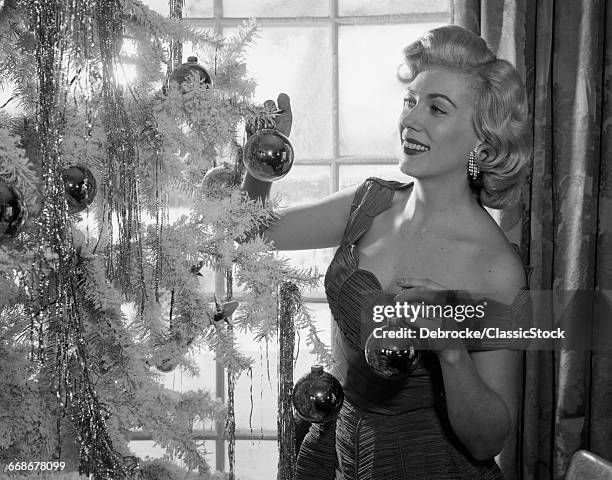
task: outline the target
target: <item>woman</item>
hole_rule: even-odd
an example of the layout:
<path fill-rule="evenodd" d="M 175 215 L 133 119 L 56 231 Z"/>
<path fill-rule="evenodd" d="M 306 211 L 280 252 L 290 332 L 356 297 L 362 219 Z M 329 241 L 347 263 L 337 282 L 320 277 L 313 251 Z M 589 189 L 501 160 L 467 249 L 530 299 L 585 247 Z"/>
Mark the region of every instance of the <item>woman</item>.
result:
<path fill-rule="evenodd" d="M 515 251 L 483 206 L 501 208 L 518 199 L 520 178 L 529 156 L 525 92 L 519 75 L 509 63 L 496 59 L 481 38 L 456 25 L 433 29 L 405 49 L 405 60 L 411 72 L 398 127 L 403 153 L 399 163 L 401 171 L 415 180 L 410 185 L 370 178 L 358 187 L 343 190 L 316 203 L 283 211 L 264 235 L 280 250 L 339 247 L 325 277 L 326 296 L 338 327 L 333 341 L 334 373 L 344 386 L 346 401 L 336 423 L 311 426 L 298 456 L 298 479 L 318 479 L 503 478 L 492 457 L 500 452 L 516 420 L 517 380 L 521 367 L 521 353 L 490 343 L 468 350 L 464 344 L 431 339 L 428 351 L 421 352 L 417 369 L 407 378 L 391 381 L 375 374 L 365 362 L 363 348 L 368 332 L 360 314 L 360 298 L 377 291 L 397 291 L 397 301 L 417 301 L 427 299 L 426 291 L 458 290 L 487 293 L 497 308 L 484 322 L 516 321 L 512 314 L 526 284 L 523 266 Z M 242 186 L 253 196 L 266 197 L 269 186 L 248 176 Z M 440 327 L 440 320 L 419 318 L 414 325 L 430 329 Z M 290 111 L 288 97 L 280 95 L 279 108 Z M 278 126 L 288 134 L 289 114 Z"/>

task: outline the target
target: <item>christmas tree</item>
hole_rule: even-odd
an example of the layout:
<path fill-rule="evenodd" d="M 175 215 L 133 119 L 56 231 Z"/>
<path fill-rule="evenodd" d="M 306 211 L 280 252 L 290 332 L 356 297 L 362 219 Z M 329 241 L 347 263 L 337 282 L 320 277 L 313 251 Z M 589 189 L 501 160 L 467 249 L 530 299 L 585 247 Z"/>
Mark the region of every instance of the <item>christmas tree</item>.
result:
<path fill-rule="evenodd" d="M 144 429 L 175 458 L 208 479 L 204 445 L 191 437 L 196 421 L 225 418 L 231 450 L 233 394 L 225 407 L 207 391 L 174 392 L 159 385 L 158 371 L 170 371 L 178 365 L 194 370 L 186 355 L 195 348 L 210 348 L 228 371 L 229 386 L 252 362 L 235 347 L 236 330 L 251 331 L 254 341 L 268 341 L 278 336 L 279 292 L 283 284 L 298 287 L 286 301 L 296 327 L 306 329 L 314 352 L 325 363 L 328 354 L 296 292 L 317 285 L 317 271 L 295 269 L 255 232 L 273 220 L 277 204 L 252 202 L 238 187 L 243 172 L 242 153 L 244 125 L 273 126 L 275 113 L 252 103 L 254 84 L 247 76 L 242 53 L 256 35 L 256 25 L 247 23 L 230 39 L 193 29 L 176 18 L 164 18 L 135 0 L 8 0 L 1 4 L 0 19 L 0 86 L 12 93 L 0 112 L 0 364 L 0 460 L 4 465 L 23 459 L 53 459 L 99 479 L 128 478 L 137 467 L 129 462 L 129 431 Z M 204 266 L 226 276 L 227 298 L 217 299 L 201 290 L 197 273 Z M 189 41 L 202 55 L 181 65 L 181 44 Z M 167 208 L 179 204 L 189 206 L 188 214 L 170 223 Z M 232 284 L 240 284 L 245 292 L 232 319 Z"/>

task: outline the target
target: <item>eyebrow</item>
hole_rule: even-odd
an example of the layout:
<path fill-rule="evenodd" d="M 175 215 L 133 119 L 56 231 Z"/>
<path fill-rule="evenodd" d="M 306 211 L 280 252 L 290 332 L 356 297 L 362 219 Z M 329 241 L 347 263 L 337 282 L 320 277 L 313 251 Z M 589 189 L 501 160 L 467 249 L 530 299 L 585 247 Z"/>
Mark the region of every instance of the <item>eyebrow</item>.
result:
<path fill-rule="evenodd" d="M 438 98 L 442 98 L 449 102 L 453 107 L 457 109 L 458 108 L 454 102 L 447 96 L 443 94 L 439 93 L 432 93 L 427 95 L 427 98 L 432 99 Z M 408 89 L 407 88 L 406 93 L 413 95 L 417 94 L 414 90 Z"/>

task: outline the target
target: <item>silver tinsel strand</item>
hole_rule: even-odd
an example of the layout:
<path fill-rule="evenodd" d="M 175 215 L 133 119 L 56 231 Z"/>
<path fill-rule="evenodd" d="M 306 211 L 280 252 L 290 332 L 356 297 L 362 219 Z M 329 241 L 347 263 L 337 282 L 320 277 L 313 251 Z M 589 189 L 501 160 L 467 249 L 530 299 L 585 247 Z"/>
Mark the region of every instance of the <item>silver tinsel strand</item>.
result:
<path fill-rule="evenodd" d="M 52 373 L 57 399 L 57 425 L 58 443 L 57 456 L 61 459 L 61 417 L 68 413 L 78 434 L 81 473 L 92 473 L 95 480 L 120 479 L 127 477 L 120 456 L 114 451 L 106 426 L 107 410 L 99 402 L 90 376 L 88 359 L 83 336 L 83 322 L 77 288 L 76 254 L 70 233 L 71 226 L 64 197 L 64 185 L 62 177 L 62 149 L 65 103 L 68 86 L 66 77 L 67 65 L 66 55 L 68 43 L 83 33 L 83 26 L 79 20 L 91 14 L 91 0 L 37 0 L 30 3 L 28 11 L 32 28 L 35 33 L 39 100 L 37 110 L 37 131 L 40 141 L 41 168 L 44 182 L 43 206 L 38 224 L 39 250 L 36 264 L 40 305 L 53 305 L 40 314 L 40 320 L 48 326 L 41 329 L 44 354 L 42 358 L 45 368 L 53 366 Z"/>
<path fill-rule="evenodd" d="M 292 400 L 293 380 L 294 347 L 295 339 L 295 326 L 294 319 L 300 304 L 300 295 L 299 290 L 295 284 L 287 282 L 280 287 L 280 305 L 278 334 L 279 348 L 278 379 L 278 416 L 277 420 L 279 456 L 278 467 L 278 480 L 294 480 L 296 464 L 295 439 L 295 429 Z"/>

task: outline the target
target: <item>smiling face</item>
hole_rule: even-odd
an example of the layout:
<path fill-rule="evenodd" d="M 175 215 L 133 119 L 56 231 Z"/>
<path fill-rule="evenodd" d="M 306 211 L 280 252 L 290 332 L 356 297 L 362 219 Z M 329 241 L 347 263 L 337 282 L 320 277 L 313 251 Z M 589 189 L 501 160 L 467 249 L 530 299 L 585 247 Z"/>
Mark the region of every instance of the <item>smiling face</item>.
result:
<path fill-rule="evenodd" d="M 470 151 L 480 143 L 472 126 L 473 106 L 473 93 L 466 75 L 443 69 L 432 69 L 419 73 L 413 81 L 409 84 L 404 96 L 404 105 L 399 121 L 399 130 L 403 153 L 400 162 L 401 171 L 418 179 L 443 175 L 454 175 L 466 177 L 466 166 Z"/>

